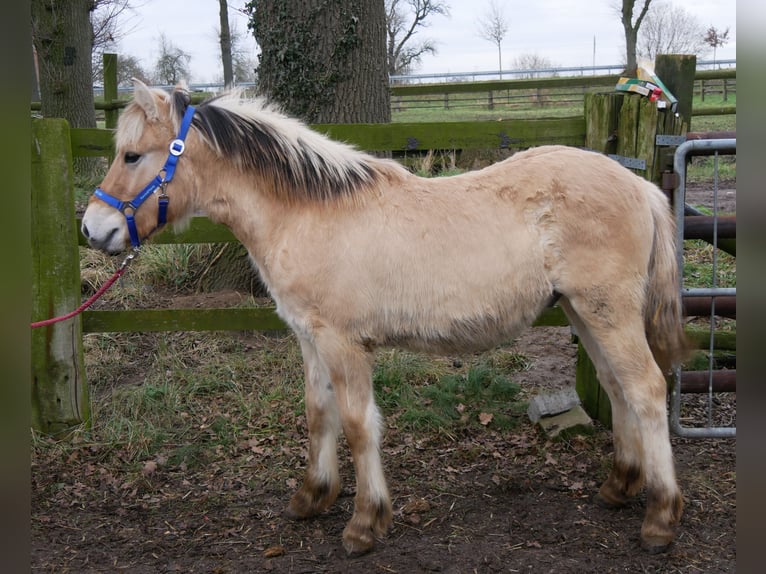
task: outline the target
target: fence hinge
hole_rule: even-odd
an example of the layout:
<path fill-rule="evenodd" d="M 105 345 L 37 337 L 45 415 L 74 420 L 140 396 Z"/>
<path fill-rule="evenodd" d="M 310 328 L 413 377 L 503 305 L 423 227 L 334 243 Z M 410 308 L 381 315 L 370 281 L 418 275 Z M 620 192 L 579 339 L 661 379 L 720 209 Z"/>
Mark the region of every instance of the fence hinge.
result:
<path fill-rule="evenodd" d="M 646 170 L 646 160 L 637 158 L 626 157 L 615 154 L 608 154 L 607 156 L 616 161 L 625 167 L 632 169 L 637 169 Z"/>
<path fill-rule="evenodd" d="M 656 137 L 656 146 L 679 146 L 686 142 L 686 135 L 677 135 L 658 134 Z"/>

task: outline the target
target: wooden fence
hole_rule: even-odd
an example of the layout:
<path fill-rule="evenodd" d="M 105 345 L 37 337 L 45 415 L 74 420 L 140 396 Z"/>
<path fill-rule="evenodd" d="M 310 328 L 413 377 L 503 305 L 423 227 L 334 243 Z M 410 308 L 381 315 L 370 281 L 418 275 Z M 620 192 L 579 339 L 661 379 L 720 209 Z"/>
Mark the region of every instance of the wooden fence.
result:
<path fill-rule="evenodd" d="M 527 109 L 531 107 L 550 108 L 565 106 L 581 105 L 588 94 L 613 92 L 620 75 L 558 77 L 447 83 L 437 84 L 395 85 L 391 87 L 392 110 L 394 114 L 410 109 L 452 109 L 460 107 L 491 109 L 502 105 L 506 111 L 515 107 Z M 725 102 L 729 94 L 736 93 L 736 69 L 720 69 L 716 70 L 702 70 L 694 72 L 694 90 L 704 102 L 705 95 L 722 95 Z M 736 105 L 723 105 L 718 107 L 696 110 L 693 115 L 723 115 L 736 113 Z"/>
<path fill-rule="evenodd" d="M 649 167 L 635 170 L 656 181 L 667 166 L 653 142 L 656 134 L 678 133 L 685 125 L 640 96 L 629 94 L 595 95 L 585 104 L 590 116 L 541 120 L 515 120 L 440 124 L 320 125 L 313 128 L 368 150 L 385 150 L 402 153 L 439 149 L 518 149 L 553 143 L 587 147 L 628 157 L 642 154 Z M 48 433 L 57 433 L 89 419 L 87 385 L 84 373 L 81 333 L 95 332 L 197 330 L 274 330 L 286 328 L 272 307 L 223 309 L 148 309 L 125 311 L 87 310 L 78 317 L 33 331 L 33 427 Z M 80 304 L 79 245 L 85 245 L 74 210 L 72 156 L 112 156 L 112 130 L 70 129 L 64 120 L 32 119 L 33 156 L 33 257 L 35 262 L 33 321 L 41 320 L 68 312 Z M 204 218 L 194 218 L 189 228 L 177 235 L 169 229 L 152 238 L 154 243 L 211 243 L 237 241 L 229 230 Z M 583 397 L 595 396 L 595 407 L 588 409 L 593 414 L 607 411 L 591 363 L 581 351 L 577 374 L 577 387 Z M 567 325 L 566 319 L 558 307 L 542 313 L 535 325 Z M 685 75 L 690 94 L 691 77 L 687 65 Z"/>

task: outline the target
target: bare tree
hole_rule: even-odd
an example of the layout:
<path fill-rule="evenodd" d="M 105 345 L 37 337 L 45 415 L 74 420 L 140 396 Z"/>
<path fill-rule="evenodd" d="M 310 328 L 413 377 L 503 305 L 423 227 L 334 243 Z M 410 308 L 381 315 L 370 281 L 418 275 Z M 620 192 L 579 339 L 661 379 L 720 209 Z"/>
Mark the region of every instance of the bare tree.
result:
<path fill-rule="evenodd" d="M 221 28 L 216 27 L 215 34 L 221 41 L 221 49 L 223 64 L 223 83 L 228 87 L 237 83 L 254 81 L 256 64 L 255 60 L 249 53 L 245 45 L 246 37 L 238 28 L 236 20 L 228 21 L 228 28 L 225 33 L 221 33 Z M 229 4 L 228 10 L 239 10 Z M 224 41 L 224 36 L 228 36 L 228 40 Z M 230 75 L 227 71 L 227 65 L 230 69 Z"/>
<path fill-rule="evenodd" d="M 514 59 L 512 65 L 513 69 L 529 71 L 528 73 L 521 74 L 521 77 L 526 78 L 540 77 L 540 74 L 536 74 L 531 70 L 549 69 L 555 67 L 555 64 L 548 58 L 535 53 L 526 53 L 518 56 Z M 556 72 L 551 75 L 556 75 Z"/>
<path fill-rule="evenodd" d="M 413 40 L 419 28 L 428 26 L 427 19 L 433 15 L 440 15 L 449 16 L 449 7 L 446 2 L 439 0 L 385 0 L 387 35 L 387 62 L 389 75 L 397 75 L 409 73 L 425 54 L 436 54 L 437 50 L 435 43 L 432 39 L 426 38 L 419 41 Z"/>
<path fill-rule="evenodd" d="M 726 44 L 729 39 L 729 28 L 722 32 L 711 26 L 706 32 L 704 36 L 704 42 L 713 48 L 713 56 L 714 68 L 715 66 L 717 48 Z"/>
<path fill-rule="evenodd" d="M 162 32 L 159 39 L 160 54 L 155 65 L 155 79 L 157 83 L 169 85 L 175 85 L 182 79 L 188 81 L 190 80 L 189 64 L 191 59 L 191 56 L 175 45 Z"/>
<path fill-rule="evenodd" d="M 117 54 L 117 82 L 118 86 L 132 86 L 132 78 L 136 78 L 146 83 L 151 83 L 150 75 L 144 68 L 140 60 L 134 56 Z"/>
<path fill-rule="evenodd" d="M 238 83 L 245 82 L 251 82 L 255 80 L 257 63 L 249 51 L 246 45 L 246 35 L 239 30 L 235 21 L 230 27 L 233 74 L 234 82 Z"/>
<path fill-rule="evenodd" d="M 662 0 L 652 4 L 645 18 L 638 35 L 636 54 L 640 57 L 652 61 L 660 54 L 693 54 L 699 56 L 707 51 L 704 28 L 693 14 L 681 7 Z"/>
<path fill-rule="evenodd" d="M 92 48 L 92 57 L 93 77 L 94 81 L 102 79 L 103 53 L 111 50 L 115 50 L 120 40 L 132 31 L 133 27 L 129 23 L 129 17 L 134 8 L 130 0 L 93 0 L 93 8 L 90 19 L 93 31 Z"/>
<path fill-rule="evenodd" d="M 478 32 L 479 36 L 495 44 L 498 50 L 498 67 L 500 74 L 500 79 L 502 79 L 502 53 L 501 44 L 507 33 L 509 26 L 506 16 L 495 0 L 490 0 L 489 8 L 485 15 L 477 21 Z"/>
<path fill-rule="evenodd" d="M 642 23 L 648 12 L 652 0 L 641 0 L 641 7 L 637 17 L 634 18 L 634 12 L 636 0 L 622 0 L 621 13 L 621 20 L 624 30 L 626 46 L 626 68 L 625 73 L 629 76 L 635 76 L 637 69 L 636 50 L 638 33 Z"/>
<path fill-rule="evenodd" d="M 224 81 L 225 87 L 232 87 L 234 79 L 233 74 L 232 42 L 228 14 L 228 4 L 227 0 L 219 0 L 219 11 L 220 31 L 219 35 L 220 41 Z"/>

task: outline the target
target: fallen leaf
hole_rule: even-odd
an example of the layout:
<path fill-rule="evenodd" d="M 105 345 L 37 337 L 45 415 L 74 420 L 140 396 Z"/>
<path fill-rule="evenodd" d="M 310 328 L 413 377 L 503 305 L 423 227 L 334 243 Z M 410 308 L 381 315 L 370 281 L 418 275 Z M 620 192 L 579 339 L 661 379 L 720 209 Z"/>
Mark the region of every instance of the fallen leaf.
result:
<path fill-rule="evenodd" d="M 426 499 L 420 498 L 411 501 L 404 505 L 401 511 L 405 514 L 419 513 L 426 512 L 430 510 L 430 504 Z"/>
<path fill-rule="evenodd" d="M 158 465 L 156 461 L 146 461 L 141 471 L 144 476 L 148 477 L 156 471 Z"/>
<path fill-rule="evenodd" d="M 491 413 L 480 413 L 479 416 L 479 421 L 482 425 L 487 426 L 493 419 L 493 414 Z"/>
<path fill-rule="evenodd" d="M 276 545 L 265 549 L 263 553 L 264 557 L 268 558 L 272 558 L 282 556 L 286 553 L 286 549 L 281 545 Z"/>

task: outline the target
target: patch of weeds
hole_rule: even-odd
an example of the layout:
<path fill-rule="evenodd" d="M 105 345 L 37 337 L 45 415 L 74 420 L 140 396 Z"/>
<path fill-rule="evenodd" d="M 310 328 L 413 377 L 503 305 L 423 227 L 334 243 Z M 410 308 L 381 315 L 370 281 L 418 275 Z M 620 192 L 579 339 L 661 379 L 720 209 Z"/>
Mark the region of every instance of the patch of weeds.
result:
<path fill-rule="evenodd" d="M 431 400 L 433 409 L 442 420 L 454 423 L 489 424 L 498 429 L 513 428 L 516 416 L 523 411 L 525 404 L 514 401 L 520 390 L 520 386 L 512 381 L 501 371 L 495 368 L 487 361 L 482 361 L 470 368 L 466 374 L 451 374 L 440 379 L 437 384 L 424 388 L 423 396 Z"/>
<path fill-rule="evenodd" d="M 711 287 L 713 283 L 713 259 L 714 249 L 712 245 L 701 240 L 690 240 L 685 243 L 684 264 L 684 286 L 689 287 Z M 736 258 L 718 249 L 715 278 L 717 287 L 736 287 Z"/>
<path fill-rule="evenodd" d="M 378 404 L 385 410 L 408 410 L 415 407 L 420 400 L 419 389 L 436 381 L 447 372 L 446 369 L 429 360 L 424 355 L 397 350 L 388 350 L 379 353 L 377 365 L 373 375 L 373 381 L 377 394 L 376 399 Z"/>
<path fill-rule="evenodd" d="M 205 464 L 207 460 L 206 451 L 205 447 L 198 443 L 187 443 L 179 446 L 173 449 L 170 454 L 167 461 L 169 466 L 174 467 L 185 467 L 189 469 L 197 468 Z"/>
<path fill-rule="evenodd" d="M 379 405 L 403 426 L 415 430 L 438 430 L 446 432 L 468 425 L 483 424 L 498 429 L 506 429 L 514 426 L 516 417 L 524 410 L 527 404 L 515 400 L 521 388 L 507 377 L 507 372 L 526 368 L 527 363 L 521 356 L 510 353 L 495 353 L 480 357 L 461 372 L 450 372 L 437 361 L 428 359 L 416 354 L 397 351 L 390 351 L 373 374 Z"/>
<path fill-rule="evenodd" d="M 208 266 L 212 253 L 212 244 L 148 244 L 142 248 L 141 259 L 144 280 L 148 282 L 177 290 L 183 289 L 195 284 L 199 276 Z"/>

